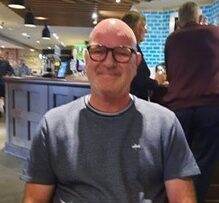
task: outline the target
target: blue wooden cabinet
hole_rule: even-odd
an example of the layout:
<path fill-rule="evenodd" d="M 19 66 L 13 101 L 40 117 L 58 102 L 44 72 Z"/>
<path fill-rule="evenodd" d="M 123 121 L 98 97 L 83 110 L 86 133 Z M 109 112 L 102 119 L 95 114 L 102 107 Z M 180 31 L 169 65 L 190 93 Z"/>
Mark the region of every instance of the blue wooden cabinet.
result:
<path fill-rule="evenodd" d="M 6 114 L 6 121 L 7 139 L 5 145 L 5 152 L 21 158 L 26 158 L 30 148 L 32 139 L 40 120 L 47 110 L 56 107 L 74 100 L 82 96 L 90 93 L 90 87 L 88 82 L 70 81 L 49 79 L 29 78 L 17 78 L 9 77 L 5 78 L 6 88 L 6 96 L 5 100 Z"/>

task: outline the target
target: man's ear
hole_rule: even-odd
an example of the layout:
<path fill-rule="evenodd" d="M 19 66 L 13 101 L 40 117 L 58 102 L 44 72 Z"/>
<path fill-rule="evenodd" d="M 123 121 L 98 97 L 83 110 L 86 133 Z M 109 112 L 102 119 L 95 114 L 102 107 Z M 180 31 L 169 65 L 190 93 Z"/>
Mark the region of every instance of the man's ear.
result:
<path fill-rule="evenodd" d="M 137 52 L 136 57 L 136 63 L 137 67 L 138 67 L 142 60 L 142 56 L 140 52 Z"/>
<path fill-rule="evenodd" d="M 86 49 L 84 53 L 85 67 L 86 71 L 87 69 L 87 65 L 89 58 L 90 57 L 87 49 Z"/>

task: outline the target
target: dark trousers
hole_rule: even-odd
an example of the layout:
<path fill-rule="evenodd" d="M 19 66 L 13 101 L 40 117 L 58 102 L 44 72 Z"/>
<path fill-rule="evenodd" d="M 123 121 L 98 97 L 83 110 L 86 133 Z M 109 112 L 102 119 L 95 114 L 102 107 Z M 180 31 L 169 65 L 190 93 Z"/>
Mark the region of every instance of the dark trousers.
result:
<path fill-rule="evenodd" d="M 0 97 L 5 97 L 5 86 L 4 82 L 0 80 Z"/>
<path fill-rule="evenodd" d="M 207 106 L 203 107 L 198 107 L 183 109 L 174 112 L 179 120 L 185 132 L 186 137 L 189 144 L 196 160 L 199 166 L 201 171 L 201 175 L 196 177 L 194 181 L 197 193 L 198 203 L 204 203 L 206 194 L 208 190 L 210 183 L 212 174 L 219 157 L 219 106 Z"/>

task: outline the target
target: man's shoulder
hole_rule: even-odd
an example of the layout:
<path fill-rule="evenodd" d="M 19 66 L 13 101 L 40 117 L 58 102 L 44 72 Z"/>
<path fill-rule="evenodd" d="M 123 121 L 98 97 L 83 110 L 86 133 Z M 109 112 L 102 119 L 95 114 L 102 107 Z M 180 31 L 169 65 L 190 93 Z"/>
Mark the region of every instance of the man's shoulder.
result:
<path fill-rule="evenodd" d="M 158 119 L 170 118 L 174 118 L 175 116 L 175 115 L 172 111 L 161 105 L 153 102 L 149 102 L 139 98 L 135 97 L 135 103 L 136 109 L 142 113 L 144 115 L 145 115 L 151 119 L 160 118 Z"/>
<path fill-rule="evenodd" d="M 206 36 L 208 33 L 209 37 L 214 36 L 218 39 L 219 39 L 219 27 L 218 26 L 210 25 L 204 25 L 206 26 L 202 26 L 204 27 L 203 30 L 204 31 L 206 32 Z"/>
<path fill-rule="evenodd" d="M 219 27 L 214 25 L 203 25 L 199 26 L 201 29 L 205 30 L 218 31 L 219 31 Z"/>
<path fill-rule="evenodd" d="M 217 40 L 218 42 L 219 36 L 219 29 L 217 26 L 211 25 L 196 25 L 194 26 L 186 27 L 181 29 L 174 32 L 169 35 L 166 41 L 166 47 L 173 46 L 176 48 L 182 46 L 186 45 L 184 46 L 190 45 L 190 43 L 186 44 L 188 43 L 185 44 L 185 41 L 193 40 L 192 44 L 201 44 L 203 45 L 210 42 L 216 43 Z"/>
<path fill-rule="evenodd" d="M 204 33 L 205 35 L 210 34 L 217 33 L 218 35 L 219 31 L 219 27 L 212 25 L 201 25 L 199 26 L 193 28 L 195 29 L 191 29 L 191 31 L 196 32 L 199 34 Z"/>
<path fill-rule="evenodd" d="M 174 32 L 169 35 L 170 38 L 180 35 L 190 35 L 192 33 L 197 33 L 197 35 L 201 33 L 218 33 L 219 31 L 219 27 L 212 25 L 202 25 L 196 24 L 196 25 L 183 28 Z"/>
<path fill-rule="evenodd" d="M 51 109 L 45 114 L 45 117 L 51 117 L 58 116 L 59 118 L 71 116 L 74 114 L 75 114 L 84 108 L 85 108 L 84 96 L 82 97 L 81 97 L 75 100 L 65 104 L 59 106 Z"/>

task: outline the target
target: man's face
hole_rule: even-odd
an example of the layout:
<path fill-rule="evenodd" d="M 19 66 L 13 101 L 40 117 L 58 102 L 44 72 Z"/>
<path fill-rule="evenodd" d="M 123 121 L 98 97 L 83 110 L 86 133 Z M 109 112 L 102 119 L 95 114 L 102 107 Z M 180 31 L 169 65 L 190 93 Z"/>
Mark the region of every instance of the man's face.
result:
<path fill-rule="evenodd" d="M 88 50 L 85 55 L 87 71 L 87 73 L 92 89 L 93 93 L 100 95 L 107 94 L 105 95 L 117 96 L 126 94 L 129 92 L 130 84 L 134 76 L 135 76 L 138 64 L 140 63 L 141 57 L 139 53 L 136 54 L 132 53 L 130 59 L 127 63 L 120 63 L 115 60 L 112 55 L 112 51 L 109 51 L 104 60 L 100 62 L 94 61 L 90 58 Z M 98 33 L 92 37 L 89 43 L 91 45 L 95 45 L 99 44 L 108 48 L 113 48 L 123 46 L 131 48 L 135 48 L 132 40 L 126 36 L 122 35 L 117 32 L 110 33 L 103 32 Z"/>
<path fill-rule="evenodd" d="M 20 59 L 19 61 L 19 65 L 24 65 L 24 60 Z"/>
<path fill-rule="evenodd" d="M 145 34 L 147 33 L 146 24 L 145 20 L 141 19 L 136 23 L 136 24 L 133 30 L 133 32 L 134 32 L 138 43 L 139 43 L 143 41 L 144 41 Z"/>

